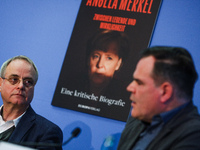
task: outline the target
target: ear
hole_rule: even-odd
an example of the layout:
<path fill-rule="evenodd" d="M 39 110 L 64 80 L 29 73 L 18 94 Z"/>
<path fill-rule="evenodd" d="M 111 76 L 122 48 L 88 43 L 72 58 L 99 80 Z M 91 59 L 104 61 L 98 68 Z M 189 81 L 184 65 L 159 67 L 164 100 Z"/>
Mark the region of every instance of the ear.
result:
<path fill-rule="evenodd" d="M 120 58 L 117 63 L 117 65 L 115 69 L 116 71 L 119 70 L 120 67 L 122 63 L 122 58 Z"/>
<path fill-rule="evenodd" d="M 165 82 L 160 86 L 161 90 L 161 102 L 164 103 L 168 102 L 171 98 L 173 94 L 173 88 L 172 84 L 168 82 Z"/>

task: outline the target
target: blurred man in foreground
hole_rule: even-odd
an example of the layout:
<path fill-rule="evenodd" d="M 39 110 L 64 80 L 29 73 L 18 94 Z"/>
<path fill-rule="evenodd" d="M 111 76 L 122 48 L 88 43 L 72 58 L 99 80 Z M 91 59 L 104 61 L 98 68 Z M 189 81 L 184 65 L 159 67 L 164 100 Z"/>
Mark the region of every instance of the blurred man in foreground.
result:
<path fill-rule="evenodd" d="M 132 103 L 131 117 L 127 121 L 124 131 L 122 133 L 120 141 L 118 145 L 118 150 L 163 150 L 163 149 L 167 150 L 171 149 L 175 150 L 195 150 L 200 149 L 200 117 L 197 110 L 192 101 L 194 85 L 198 77 L 192 58 L 188 51 L 182 48 L 176 47 L 151 47 L 142 52 L 142 56 L 137 65 L 133 76 L 133 80 L 127 88 L 128 91 L 131 92 L 130 99 Z"/>

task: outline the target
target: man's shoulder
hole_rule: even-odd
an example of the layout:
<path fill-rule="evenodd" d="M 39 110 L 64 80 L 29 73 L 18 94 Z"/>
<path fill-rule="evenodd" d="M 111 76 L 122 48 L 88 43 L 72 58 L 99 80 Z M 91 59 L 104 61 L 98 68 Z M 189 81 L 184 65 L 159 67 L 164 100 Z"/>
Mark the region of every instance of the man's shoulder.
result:
<path fill-rule="evenodd" d="M 44 117 L 36 113 L 36 117 L 35 121 L 39 124 L 41 124 L 41 125 L 50 127 L 50 126 L 54 127 L 52 126 L 58 127 L 56 124 Z"/>
<path fill-rule="evenodd" d="M 191 101 L 188 105 L 181 110 L 171 119 L 169 123 L 172 124 L 174 124 L 176 126 L 177 124 L 186 125 L 190 125 L 188 126 L 195 125 L 199 125 L 200 127 L 200 117 L 197 107 L 194 105 L 193 104 Z"/>
<path fill-rule="evenodd" d="M 57 126 L 59 125 L 57 125 L 43 116 L 36 113 L 31 106 L 30 106 L 27 111 L 25 115 L 24 114 L 23 123 L 26 119 L 28 121 L 27 117 L 28 119 L 29 117 L 29 121 L 34 122 L 35 125 L 42 128 L 54 128 L 58 130 L 62 130 Z"/>

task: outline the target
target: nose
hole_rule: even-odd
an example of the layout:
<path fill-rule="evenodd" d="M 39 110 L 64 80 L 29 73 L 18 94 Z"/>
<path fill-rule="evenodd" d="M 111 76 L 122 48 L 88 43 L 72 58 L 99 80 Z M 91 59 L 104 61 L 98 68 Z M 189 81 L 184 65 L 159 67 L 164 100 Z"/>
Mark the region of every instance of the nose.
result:
<path fill-rule="evenodd" d="M 25 87 L 23 81 L 24 80 L 19 80 L 18 86 L 17 84 L 18 89 L 24 89 Z"/>
<path fill-rule="evenodd" d="M 132 81 L 127 87 L 127 91 L 133 93 L 135 93 L 136 90 L 134 85 L 134 81 Z"/>
<path fill-rule="evenodd" d="M 100 57 L 97 64 L 97 68 L 102 68 L 104 66 L 105 60 L 101 57 Z"/>

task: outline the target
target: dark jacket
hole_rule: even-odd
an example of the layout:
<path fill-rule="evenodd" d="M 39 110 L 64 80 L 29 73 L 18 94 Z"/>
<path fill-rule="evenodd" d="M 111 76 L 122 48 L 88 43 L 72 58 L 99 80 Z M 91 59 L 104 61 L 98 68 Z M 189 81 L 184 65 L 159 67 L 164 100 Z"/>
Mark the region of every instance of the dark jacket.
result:
<path fill-rule="evenodd" d="M 22 144 L 25 142 L 29 142 L 40 143 L 38 142 L 47 143 L 62 143 L 63 139 L 63 134 L 61 130 L 58 126 L 41 116 L 35 113 L 35 112 L 30 105 L 26 113 L 23 115 L 17 126 L 10 137 L 8 141 L 9 142 L 20 144 Z M 54 150 L 60 150 L 63 148 L 61 147 L 48 147 L 32 146 L 28 146 L 30 147 L 39 149 Z"/>
<path fill-rule="evenodd" d="M 148 145 L 147 150 L 200 150 L 200 117 L 198 113 L 197 108 L 190 101 L 189 105 L 184 108 L 173 117 L 170 121 L 166 123 L 159 133 L 152 142 Z M 122 133 L 120 141 L 118 145 L 118 150 L 130 150 L 135 143 L 136 140 L 144 128 L 144 126 L 141 122 L 140 120 L 130 117 L 123 132 Z"/>

